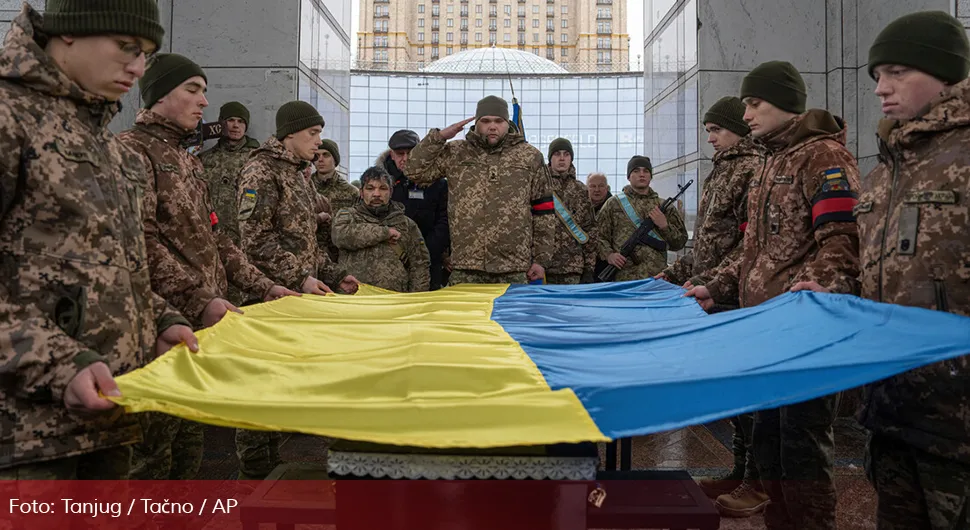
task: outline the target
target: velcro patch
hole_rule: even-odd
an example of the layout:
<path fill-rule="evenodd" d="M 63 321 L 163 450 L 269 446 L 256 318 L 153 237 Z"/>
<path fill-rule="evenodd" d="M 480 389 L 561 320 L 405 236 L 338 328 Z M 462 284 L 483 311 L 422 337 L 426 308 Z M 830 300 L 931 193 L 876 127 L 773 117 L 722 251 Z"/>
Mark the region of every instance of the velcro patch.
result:
<path fill-rule="evenodd" d="M 554 214 L 555 208 L 553 197 L 548 196 L 535 200 L 531 201 L 531 211 L 533 215 L 543 215 Z"/>
<path fill-rule="evenodd" d="M 793 177 L 788 175 L 777 175 L 773 177 L 773 182 L 777 184 L 793 184 Z"/>
<path fill-rule="evenodd" d="M 246 220 L 251 217 L 257 203 L 257 194 L 255 189 L 245 189 L 240 201 L 239 216 L 239 220 Z"/>
<path fill-rule="evenodd" d="M 846 179 L 844 169 L 840 167 L 835 168 L 831 168 L 824 171 L 823 174 L 826 180 Z"/>
<path fill-rule="evenodd" d="M 924 203 L 937 204 L 957 204 L 957 192 L 949 190 L 920 190 L 907 192 L 902 201 L 907 204 L 920 204 Z"/>
<path fill-rule="evenodd" d="M 831 222 L 852 222 L 856 219 L 853 213 L 854 208 L 858 203 L 857 193 L 847 190 L 842 191 L 819 192 L 812 201 L 812 208 L 813 228 L 816 229 L 822 225 Z"/>
<path fill-rule="evenodd" d="M 822 192 L 843 191 L 850 191 L 850 186 L 848 180 L 845 178 L 837 178 L 833 179 L 826 179 L 823 183 L 822 188 Z"/>
<path fill-rule="evenodd" d="M 872 201 L 864 201 L 856 205 L 853 209 L 853 215 L 857 215 L 863 213 L 868 213 L 872 211 L 873 203 Z"/>

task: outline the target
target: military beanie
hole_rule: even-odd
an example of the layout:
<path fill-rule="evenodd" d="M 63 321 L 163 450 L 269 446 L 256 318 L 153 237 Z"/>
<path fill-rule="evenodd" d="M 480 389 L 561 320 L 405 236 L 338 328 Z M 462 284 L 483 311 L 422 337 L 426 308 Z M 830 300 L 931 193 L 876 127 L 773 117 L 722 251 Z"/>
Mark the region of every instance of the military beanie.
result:
<path fill-rule="evenodd" d="M 750 127 L 744 122 L 743 117 L 745 110 L 745 105 L 739 98 L 732 96 L 725 96 L 713 104 L 704 115 L 702 123 L 712 123 L 722 127 L 740 136 L 744 137 L 750 133 Z"/>
<path fill-rule="evenodd" d="M 333 140 L 327 139 L 323 139 L 319 149 L 326 151 L 330 153 L 334 160 L 335 166 L 339 166 L 340 162 L 340 155 L 338 146 Z"/>
<path fill-rule="evenodd" d="M 962 23 L 952 16 L 942 11 L 926 11 L 906 15 L 895 20 L 879 33 L 869 51 L 868 74 L 874 78 L 874 67 L 884 64 L 895 64 L 914 68 L 932 76 L 946 83 L 953 84 L 966 79 L 970 70 L 970 44 Z"/>
<path fill-rule="evenodd" d="M 277 139 L 282 140 L 287 136 L 319 124 L 322 128 L 325 124 L 325 120 L 319 113 L 316 108 L 308 103 L 298 100 L 289 102 L 281 106 L 276 115 L 276 124 L 277 128 L 276 135 Z"/>
<path fill-rule="evenodd" d="M 557 138 L 550 143 L 548 151 L 548 159 L 551 161 L 553 154 L 559 151 L 567 151 L 570 155 L 571 159 L 575 157 L 573 149 L 571 142 L 567 139 L 563 138 Z"/>
<path fill-rule="evenodd" d="M 799 114 L 805 112 L 807 95 L 804 80 L 792 64 L 784 61 L 769 61 L 758 66 L 745 76 L 742 81 L 740 98 L 755 97 L 765 101 L 784 111 Z"/>
<path fill-rule="evenodd" d="M 248 127 L 250 120 L 250 111 L 242 103 L 233 101 L 235 102 L 228 102 L 220 107 L 219 121 L 227 120 L 231 118 L 238 118 L 244 121 Z"/>
<path fill-rule="evenodd" d="M 181 55 L 175 54 L 158 54 L 143 76 L 139 81 L 139 85 L 145 108 L 150 108 L 159 100 L 190 78 L 198 76 L 208 81 L 204 72 L 196 63 Z"/>
<path fill-rule="evenodd" d="M 635 155 L 629 160 L 627 168 L 627 176 L 628 178 L 633 171 L 638 168 L 646 168 L 652 175 L 652 164 L 650 158 L 645 156 Z"/>
<path fill-rule="evenodd" d="M 84 36 L 114 34 L 146 38 L 160 48 L 164 34 L 164 30 L 159 21 L 159 12 L 156 0 L 47 0 L 42 25 L 43 31 L 50 35 L 67 35 Z"/>
<path fill-rule="evenodd" d="M 507 121 L 509 120 L 508 103 L 503 99 L 496 96 L 487 96 L 480 100 L 477 105 L 475 118 L 476 122 L 483 117 L 488 116 L 496 116 L 502 118 Z"/>

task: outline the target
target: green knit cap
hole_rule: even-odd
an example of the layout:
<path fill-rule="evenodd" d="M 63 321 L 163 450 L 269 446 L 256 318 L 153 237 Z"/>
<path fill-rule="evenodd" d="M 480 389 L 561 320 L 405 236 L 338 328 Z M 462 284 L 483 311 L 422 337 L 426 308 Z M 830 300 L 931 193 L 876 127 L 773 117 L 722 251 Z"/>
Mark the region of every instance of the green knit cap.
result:
<path fill-rule="evenodd" d="M 646 168 L 652 175 L 652 164 L 650 159 L 651 158 L 639 155 L 635 155 L 629 160 L 627 168 L 627 176 L 628 178 L 633 171 L 638 168 Z"/>
<path fill-rule="evenodd" d="M 181 55 L 175 54 L 158 54 L 143 76 L 139 81 L 139 85 L 145 108 L 150 108 L 159 100 L 190 78 L 198 76 L 207 81 L 204 71 L 193 61 Z"/>
<path fill-rule="evenodd" d="M 557 138 L 550 143 L 548 151 L 548 159 L 551 161 L 553 154 L 559 151 L 567 151 L 570 155 L 571 158 L 574 158 L 574 154 L 573 147 L 571 143 L 568 139 L 562 138 Z"/>
<path fill-rule="evenodd" d="M 156 0 L 47 0 L 42 26 L 44 32 L 51 35 L 66 35 L 85 36 L 111 34 L 140 37 L 149 40 L 160 48 L 164 34 L 164 30 L 159 21 L 159 12 Z"/>
<path fill-rule="evenodd" d="M 932 76 L 946 83 L 953 84 L 966 79 L 970 70 L 970 43 L 962 23 L 947 13 L 940 11 L 924 11 L 903 16 L 894 21 L 879 33 L 869 51 L 868 74 L 874 78 L 874 67 L 884 64 L 894 64 L 914 68 Z"/>
<path fill-rule="evenodd" d="M 250 120 L 250 112 L 246 106 L 239 102 L 234 101 L 226 103 L 220 107 L 219 121 L 227 120 L 231 118 L 238 118 L 244 121 L 248 127 Z"/>
<path fill-rule="evenodd" d="M 712 123 L 722 127 L 738 135 L 743 137 L 750 133 L 750 127 L 743 121 L 743 116 L 745 112 L 745 105 L 739 98 L 732 96 L 725 96 L 713 104 L 704 115 L 702 123 Z"/>
<path fill-rule="evenodd" d="M 306 102 L 297 100 L 289 102 L 281 106 L 276 115 L 276 122 L 277 128 L 276 135 L 277 139 L 282 140 L 287 136 L 319 124 L 322 128 L 325 124 L 325 120 L 319 113 L 316 108 Z"/>
<path fill-rule="evenodd" d="M 758 66 L 745 76 L 742 82 L 740 98 L 755 97 L 765 101 L 784 111 L 799 114 L 805 112 L 807 95 L 806 88 L 803 78 L 791 63 L 783 61 L 769 61 Z"/>
<path fill-rule="evenodd" d="M 483 117 L 488 116 L 496 116 L 509 121 L 508 103 L 503 99 L 497 96 L 491 95 L 480 100 L 477 105 L 475 118 L 476 122 Z"/>
<path fill-rule="evenodd" d="M 327 139 L 323 139 L 319 150 L 324 150 L 330 153 L 334 160 L 335 165 L 339 165 L 340 161 L 340 155 L 338 146 L 333 140 Z"/>

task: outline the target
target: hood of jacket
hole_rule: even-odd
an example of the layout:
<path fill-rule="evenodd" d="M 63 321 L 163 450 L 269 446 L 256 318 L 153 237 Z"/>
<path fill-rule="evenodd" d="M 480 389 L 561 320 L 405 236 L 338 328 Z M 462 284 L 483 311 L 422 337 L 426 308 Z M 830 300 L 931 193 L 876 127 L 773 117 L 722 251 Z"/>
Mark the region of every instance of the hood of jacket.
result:
<path fill-rule="evenodd" d="M 777 130 L 761 138 L 759 143 L 773 153 L 795 150 L 813 142 L 829 139 L 845 145 L 847 134 L 846 125 L 843 119 L 821 109 L 810 109 L 809 111 L 794 118 Z"/>

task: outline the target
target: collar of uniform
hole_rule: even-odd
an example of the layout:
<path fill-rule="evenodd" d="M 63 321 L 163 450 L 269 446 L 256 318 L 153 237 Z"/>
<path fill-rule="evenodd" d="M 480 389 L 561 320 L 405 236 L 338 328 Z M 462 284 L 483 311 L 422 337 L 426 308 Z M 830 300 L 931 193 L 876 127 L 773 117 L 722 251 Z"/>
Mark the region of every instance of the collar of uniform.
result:
<path fill-rule="evenodd" d="M 970 78 L 948 87 L 930 102 L 926 111 L 919 117 L 908 120 L 891 123 L 880 123 L 880 137 L 885 136 L 889 144 L 896 147 L 907 147 L 928 133 L 936 133 L 958 128 L 970 126 Z"/>
<path fill-rule="evenodd" d="M 751 136 L 749 135 L 743 137 L 736 143 L 732 146 L 722 151 L 716 151 L 712 159 L 715 163 L 723 159 L 731 159 L 739 156 L 756 155 L 760 153 L 761 149 Z"/>
<path fill-rule="evenodd" d="M 256 140 L 248 136 L 244 136 L 238 145 L 233 145 L 229 139 L 225 137 L 219 138 L 217 145 L 220 149 L 232 152 L 240 151 L 246 148 L 258 148 L 259 144 Z"/>
<path fill-rule="evenodd" d="M 576 179 L 576 170 L 572 163 L 565 173 L 558 174 L 552 169 L 551 164 L 549 167 L 550 173 L 553 177 L 563 179 Z"/>
<path fill-rule="evenodd" d="M 135 123 L 151 130 L 160 139 L 170 144 L 178 146 L 182 140 L 194 134 L 194 131 L 184 129 L 173 121 L 148 109 L 139 109 Z"/>
<path fill-rule="evenodd" d="M 506 143 L 509 137 L 512 133 L 511 131 L 501 138 L 496 145 L 490 145 L 486 137 L 471 129 L 466 135 L 466 140 L 487 152 L 500 152 Z"/>
<path fill-rule="evenodd" d="M 760 143 L 772 152 L 778 152 L 789 146 L 794 133 L 797 129 L 801 120 L 801 114 L 791 119 L 777 129 L 759 139 Z"/>
<path fill-rule="evenodd" d="M 625 195 L 630 198 L 634 198 L 639 197 L 645 198 L 660 197 L 657 193 L 652 187 L 648 188 L 648 192 L 644 194 L 638 192 L 630 185 L 625 185 L 622 191 Z"/>

